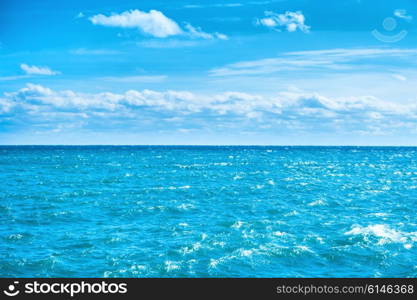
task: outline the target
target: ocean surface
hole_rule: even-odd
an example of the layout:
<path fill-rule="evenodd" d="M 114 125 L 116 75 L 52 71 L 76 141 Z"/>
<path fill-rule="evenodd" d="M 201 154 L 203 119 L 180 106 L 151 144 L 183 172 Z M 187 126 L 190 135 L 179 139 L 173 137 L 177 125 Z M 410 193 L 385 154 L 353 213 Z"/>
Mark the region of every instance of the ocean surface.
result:
<path fill-rule="evenodd" d="M 0 277 L 285 277 L 417 277 L 417 148 L 396 147 L 244 147 L 84 146 L 0 146 Z"/>

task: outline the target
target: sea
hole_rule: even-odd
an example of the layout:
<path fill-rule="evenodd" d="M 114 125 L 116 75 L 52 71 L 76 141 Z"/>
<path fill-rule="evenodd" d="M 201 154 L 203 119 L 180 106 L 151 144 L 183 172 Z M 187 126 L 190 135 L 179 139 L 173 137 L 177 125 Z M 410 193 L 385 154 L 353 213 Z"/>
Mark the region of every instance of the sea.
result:
<path fill-rule="evenodd" d="M 232 146 L 0 146 L 0 277 L 417 277 L 417 147 L 314 147 Z"/>

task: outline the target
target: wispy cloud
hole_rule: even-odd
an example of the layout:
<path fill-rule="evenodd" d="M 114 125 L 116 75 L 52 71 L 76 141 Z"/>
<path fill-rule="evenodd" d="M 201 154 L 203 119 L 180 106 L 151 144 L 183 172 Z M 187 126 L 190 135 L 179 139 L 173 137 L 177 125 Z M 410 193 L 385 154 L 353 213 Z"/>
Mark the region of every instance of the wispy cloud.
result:
<path fill-rule="evenodd" d="M 241 7 L 249 5 L 264 5 L 273 3 L 278 2 L 282 2 L 282 0 L 268 0 L 266 1 L 251 1 L 243 3 L 238 2 L 226 3 L 217 3 L 197 4 L 187 4 L 182 7 L 187 8 L 194 9 L 201 8 L 206 8 L 210 7 L 219 8 L 230 8 Z"/>
<path fill-rule="evenodd" d="M 282 14 L 278 14 L 274 12 L 270 11 L 264 11 L 265 16 L 264 18 L 260 18 L 256 20 L 256 24 L 260 25 L 277 30 L 284 29 L 289 32 L 294 32 L 299 30 L 305 33 L 309 33 L 310 27 L 305 24 L 305 17 L 301 11 L 294 12 L 288 11 Z"/>
<path fill-rule="evenodd" d="M 70 50 L 69 53 L 75 55 L 118 55 L 123 53 L 122 51 L 106 49 L 93 49 L 77 48 L 79 49 Z"/>
<path fill-rule="evenodd" d="M 99 25 L 111 27 L 130 28 L 136 28 L 145 34 L 158 38 L 165 38 L 175 36 L 186 36 L 194 38 L 211 39 L 217 38 L 218 39 L 227 39 L 226 35 L 219 33 L 208 33 L 199 28 L 186 23 L 183 29 L 176 21 L 169 18 L 159 11 L 155 10 L 151 10 L 148 12 L 141 11 L 136 9 L 136 10 L 125 11 L 119 14 L 112 14 L 108 16 L 102 14 L 94 15 L 88 19 L 95 25 Z"/>
<path fill-rule="evenodd" d="M 392 77 L 401 81 L 407 81 L 407 77 L 404 76 L 400 74 L 393 74 Z"/>
<path fill-rule="evenodd" d="M 202 5 L 196 4 L 192 4 L 184 5 L 184 8 L 203 8 L 212 7 L 223 8 L 232 7 L 230 8 L 236 7 L 240 7 L 245 5 L 241 3 L 213 3 L 211 4 L 206 4 Z"/>
<path fill-rule="evenodd" d="M 194 47 L 204 45 L 211 41 L 205 40 L 192 40 L 186 39 L 188 40 L 180 39 L 152 39 L 143 41 L 137 43 L 138 46 L 148 48 L 173 48 Z"/>
<path fill-rule="evenodd" d="M 285 53 L 288 55 L 313 56 L 320 56 L 348 58 L 361 57 L 379 57 L 402 56 L 417 55 L 417 49 L 411 48 L 413 49 L 388 48 L 336 48 L 334 49 L 317 50 L 305 51 L 298 51 Z"/>
<path fill-rule="evenodd" d="M 225 76 L 246 75 L 267 74 L 281 71 L 302 70 L 314 68 L 337 70 L 344 70 L 352 68 L 352 62 L 362 59 L 374 59 L 388 57 L 392 59 L 396 57 L 404 59 L 407 58 L 415 58 L 417 55 L 417 49 L 376 48 L 358 48 L 356 49 L 331 49 L 306 51 L 288 52 L 278 57 L 249 61 L 242 61 L 227 65 L 223 67 L 213 69 L 208 72 L 212 76 Z M 362 67 L 367 65 L 361 65 Z"/>
<path fill-rule="evenodd" d="M 206 39 L 215 39 L 215 38 L 223 40 L 227 40 L 228 38 L 225 34 L 217 33 L 219 32 L 211 33 L 207 33 L 203 31 L 202 30 L 202 29 L 198 27 L 194 27 L 190 24 L 185 24 L 185 28 L 188 35 L 192 37 Z"/>
<path fill-rule="evenodd" d="M 165 81 L 164 80 L 168 77 L 164 75 L 158 75 L 156 76 L 129 76 L 109 77 L 101 77 L 100 80 L 115 82 L 132 83 L 153 83 Z"/>
<path fill-rule="evenodd" d="M 17 75 L 15 76 L 4 76 L 0 77 L 0 81 L 12 81 L 17 80 L 30 78 L 32 76 L 28 75 Z"/>
<path fill-rule="evenodd" d="M 85 16 L 83 12 L 79 12 L 76 16 L 75 18 L 77 19 L 82 18 L 86 17 Z"/>
<path fill-rule="evenodd" d="M 47 67 L 43 67 L 32 65 L 32 66 L 25 64 L 21 64 L 20 67 L 26 74 L 31 75 L 55 75 L 60 74 L 60 72 L 51 70 L 51 69 Z"/>

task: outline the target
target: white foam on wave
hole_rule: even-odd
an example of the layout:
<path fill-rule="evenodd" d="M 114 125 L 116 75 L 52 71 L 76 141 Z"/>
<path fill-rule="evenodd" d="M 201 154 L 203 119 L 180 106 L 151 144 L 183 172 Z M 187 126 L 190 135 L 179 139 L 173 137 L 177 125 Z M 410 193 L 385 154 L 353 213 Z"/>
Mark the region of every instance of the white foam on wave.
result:
<path fill-rule="evenodd" d="M 253 254 L 253 250 L 249 249 L 239 249 L 239 255 L 243 257 L 249 257 Z"/>
<path fill-rule="evenodd" d="M 315 201 L 314 201 L 310 203 L 308 203 L 308 206 L 321 206 L 325 204 L 326 203 L 322 200 L 320 199 Z"/>
<path fill-rule="evenodd" d="M 302 245 L 296 245 L 294 250 L 295 253 L 299 254 L 301 252 L 305 252 L 314 253 L 314 251 L 312 251 L 309 247 Z"/>
<path fill-rule="evenodd" d="M 232 228 L 237 229 L 241 228 L 244 223 L 245 222 L 240 221 L 236 221 L 235 223 L 231 225 Z"/>
<path fill-rule="evenodd" d="M 378 212 L 376 213 L 372 213 L 368 215 L 379 217 L 385 217 L 389 215 L 386 213 Z"/>
<path fill-rule="evenodd" d="M 198 167 L 202 167 L 206 166 L 203 164 L 199 164 L 196 163 L 188 165 L 178 164 L 173 165 L 179 168 L 189 168 Z"/>
<path fill-rule="evenodd" d="M 377 224 L 371 225 L 365 227 L 357 225 L 354 225 L 350 231 L 345 232 L 345 235 L 361 235 L 365 237 L 372 236 L 379 238 L 378 245 L 382 245 L 388 243 L 402 243 L 406 249 L 412 249 L 412 244 L 410 243 L 417 241 L 417 232 L 404 232 L 390 228 L 390 227 L 384 224 Z"/>
<path fill-rule="evenodd" d="M 199 242 L 197 242 L 193 244 L 189 247 L 188 246 L 181 248 L 180 252 L 184 255 L 192 253 L 199 250 L 202 246 L 203 245 Z"/>
<path fill-rule="evenodd" d="M 169 272 L 180 269 L 181 267 L 180 268 L 180 264 L 179 262 L 171 261 L 170 262 L 169 260 L 164 262 L 165 266 L 165 270 L 168 272 Z"/>
<path fill-rule="evenodd" d="M 215 259 L 214 258 L 210 259 L 209 268 L 212 269 L 216 268 L 219 264 L 229 262 L 240 257 L 242 257 L 247 258 L 252 256 L 256 251 L 256 249 L 249 249 L 239 248 L 232 253 L 219 258 Z"/>
<path fill-rule="evenodd" d="M 374 225 L 370 225 L 366 227 L 359 226 L 355 226 L 349 231 L 344 233 L 347 235 L 373 235 L 377 237 L 380 237 L 389 239 L 389 240 L 401 242 L 403 238 L 400 232 L 390 228 L 386 225 L 381 224 L 378 224 Z"/>
<path fill-rule="evenodd" d="M 195 206 L 191 204 L 182 203 L 181 205 L 177 206 L 178 209 L 183 210 L 189 210 L 195 208 Z"/>
<path fill-rule="evenodd" d="M 23 235 L 19 233 L 20 234 L 12 234 L 8 236 L 8 239 L 13 240 L 19 240 L 23 238 Z"/>
<path fill-rule="evenodd" d="M 164 211 L 166 210 L 166 207 L 161 205 L 157 206 L 153 206 L 146 208 L 149 210 Z"/>
<path fill-rule="evenodd" d="M 213 163 L 214 166 L 224 166 L 233 165 L 231 163 L 225 162 L 220 162 L 218 163 Z"/>
<path fill-rule="evenodd" d="M 61 211 L 53 213 L 53 216 L 58 217 L 58 216 L 70 214 L 69 213 L 68 211 Z"/>
<path fill-rule="evenodd" d="M 236 255 L 230 254 L 216 259 L 213 258 L 211 260 L 210 258 L 209 269 L 213 269 L 217 267 L 218 264 L 225 263 L 234 259 L 237 258 Z"/>
<path fill-rule="evenodd" d="M 295 210 L 292 211 L 288 213 L 284 214 L 285 217 L 298 215 L 299 213 Z"/>
<path fill-rule="evenodd" d="M 217 266 L 220 262 L 220 260 L 218 259 L 210 259 L 209 268 L 216 268 Z"/>
<path fill-rule="evenodd" d="M 250 231 L 244 230 L 242 232 L 242 238 L 247 239 L 251 239 L 256 238 L 257 235 L 253 229 L 248 230 Z"/>
<path fill-rule="evenodd" d="M 162 187 L 154 187 L 148 189 L 152 190 L 170 190 L 185 189 L 189 189 L 192 187 L 189 185 L 183 185 L 185 186 L 181 186 L 177 187 L 176 186 Z"/>
<path fill-rule="evenodd" d="M 222 248 L 224 248 L 224 247 L 226 244 L 226 242 L 222 241 L 213 241 L 212 244 L 214 246 L 218 246 Z"/>

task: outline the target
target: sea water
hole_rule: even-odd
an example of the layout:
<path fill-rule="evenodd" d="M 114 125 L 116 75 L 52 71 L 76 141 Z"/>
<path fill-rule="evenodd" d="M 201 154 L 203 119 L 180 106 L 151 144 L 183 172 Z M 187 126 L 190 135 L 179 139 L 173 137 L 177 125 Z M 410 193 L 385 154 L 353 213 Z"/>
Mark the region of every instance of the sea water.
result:
<path fill-rule="evenodd" d="M 395 147 L 178 147 L 151 146 L 1 146 L 0 151 L 0 277 L 45 277 L 417 277 L 417 148 Z"/>

